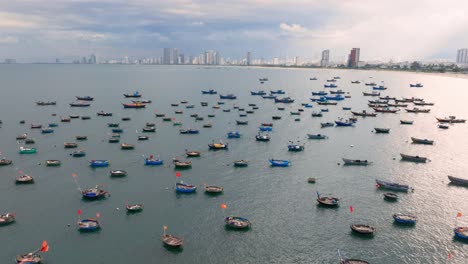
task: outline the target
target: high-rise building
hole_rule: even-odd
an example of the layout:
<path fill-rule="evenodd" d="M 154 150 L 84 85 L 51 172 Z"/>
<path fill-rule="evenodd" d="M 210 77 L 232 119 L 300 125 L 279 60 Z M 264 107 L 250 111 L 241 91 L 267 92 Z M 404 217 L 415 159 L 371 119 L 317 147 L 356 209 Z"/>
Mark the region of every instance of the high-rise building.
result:
<path fill-rule="evenodd" d="M 170 64 L 179 64 L 179 50 L 176 48 L 175 48 L 171 51 L 173 52 L 172 55 L 172 63 Z"/>
<path fill-rule="evenodd" d="M 352 49 L 349 55 L 348 60 L 348 67 L 353 68 L 359 67 L 358 66 L 360 55 L 360 48 L 352 48 Z"/>
<path fill-rule="evenodd" d="M 329 56 L 330 52 L 327 48 L 327 50 L 323 50 L 322 52 L 322 56 L 321 61 L 320 63 L 321 67 L 328 67 L 329 65 Z"/>
<path fill-rule="evenodd" d="M 172 48 L 164 48 L 163 51 L 163 57 L 162 64 L 171 64 L 173 52 L 172 54 Z"/>
<path fill-rule="evenodd" d="M 91 64 L 96 64 L 97 62 L 96 56 L 93 54 L 92 53 L 89 59 L 88 58 L 88 63 Z"/>
<path fill-rule="evenodd" d="M 457 52 L 457 56 L 456 63 L 459 64 L 468 64 L 468 49 L 459 49 Z"/>
<path fill-rule="evenodd" d="M 252 61 L 250 60 L 252 60 L 251 57 L 251 52 L 249 52 L 251 51 L 247 52 L 246 59 L 246 65 L 250 66 Z"/>

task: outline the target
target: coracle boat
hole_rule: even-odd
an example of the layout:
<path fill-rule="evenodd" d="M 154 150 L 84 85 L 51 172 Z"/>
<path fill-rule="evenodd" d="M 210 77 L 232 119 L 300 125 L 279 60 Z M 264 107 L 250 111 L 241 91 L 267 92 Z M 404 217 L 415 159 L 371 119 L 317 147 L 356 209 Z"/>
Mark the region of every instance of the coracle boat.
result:
<path fill-rule="evenodd" d="M 415 121 L 409 120 L 400 120 L 400 124 L 407 125 L 412 125 L 414 122 Z"/>
<path fill-rule="evenodd" d="M 109 161 L 107 160 L 90 160 L 89 162 L 91 167 L 108 167 L 109 165 Z"/>
<path fill-rule="evenodd" d="M 338 203 L 340 199 L 336 197 L 331 196 L 324 196 L 320 194 L 317 191 L 317 200 L 318 204 L 324 206 L 335 207 L 339 205 Z"/>
<path fill-rule="evenodd" d="M 183 241 L 182 239 L 169 234 L 166 234 L 164 233 L 161 238 L 164 245 L 170 247 L 175 248 L 179 248 L 183 246 Z"/>
<path fill-rule="evenodd" d="M 285 167 L 289 166 L 290 162 L 291 161 L 285 160 L 270 159 L 267 161 L 269 161 L 272 167 Z"/>
<path fill-rule="evenodd" d="M 7 225 L 14 222 L 15 220 L 15 214 L 9 213 L 5 213 L 7 214 L 0 214 L 0 226 L 5 225 Z"/>
<path fill-rule="evenodd" d="M 267 134 L 259 134 L 261 133 L 257 134 L 255 137 L 257 142 L 258 141 L 262 141 L 267 142 L 265 141 L 270 141 L 270 136 Z"/>
<path fill-rule="evenodd" d="M 201 155 L 202 154 L 198 151 L 186 151 L 185 153 L 187 157 L 200 157 Z"/>
<path fill-rule="evenodd" d="M 32 176 L 28 175 L 21 175 L 23 176 L 18 176 L 15 178 L 15 182 L 18 184 L 29 184 L 34 182 L 34 180 Z"/>
<path fill-rule="evenodd" d="M 110 195 L 107 191 L 102 190 L 100 185 L 96 185 L 94 188 L 90 188 L 82 191 L 81 192 L 83 199 L 91 199 L 89 200 L 104 198 L 107 196 L 111 196 Z"/>
<path fill-rule="evenodd" d="M 154 155 L 152 155 L 151 154 L 149 158 L 145 158 L 145 165 L 149 165 L 154 166 L 161 165 L 163 164 L 163 160 L 162 160 L 158 158 L 157 159 L 152 156 Z"/>
<path fill-rule="evenodd" d="M 227 133 L 227 137 L 230 138 L 240 138 L 241 136 L 241 134 L 237 131 L 231 131 Z"/>
<path fill-rule="evenodd" d="M 124 97 L 127 98 L 140 98 L 142 95 L 137 91 L 132 94 L 124 94 Z"/>
<path fill-rule="evenodd" d="M 344 163 L 344 165 L 368 165 L 373 163 L 367 160 L 357 160 L 342 158 L 342 159 Z"/>
<path fill-rule="evenodd" d="M 91 232 L 96 231 L 100 229 L 100 224 L 98 220 L 97 219 L 89 218 L 87 219 L 79 220 L 77 223 L 78 230 L 81 232 Z"/>
<path fill-rule="evenodd" d="M 126 108 L 137 108 L 135 109 L 145 108 L 146 106 L 147 105 L 139 102 L 136 103 L 122 103 L 123 107 Z"/>
<path fill-rule="evenodd" d="M 224 219 L 226 226 L 230 228 L 237 229 L 246 229 L 250 227 L 251 226 L 251 222 L 247 219 L 242 217 L 229 216 Z"/>
<path fill-rule="evenodd" d="M 434 140 L 422 139 L 411 137 L 412 142 L 416 144 L 420 144 L 431 145 L 434 143 Z"/>
<path fill-rule="evenodd" d="M 376 230 L 375 227 L 369 226 L 371 225 L 359 224 L 351 224 L 350 227 L 352 231 L 358 233 L 358 234 L 367 235 L 372 235 L 374 234 Z"/>
<path fill-rule="evenodd" d="M 47 160 L 46 162 L 46 166 L 59 166 L 61 165 L 61 161 L 59 160 Z"/>
<path fill-rule="evenodd" d="M 395 222 L 403 224 L 412 225 L 416 224 L 417 220 L 417 217 L 412 215 L 406 214 L 393 214 L 393 216 L 392 216 L 395 221 Z"/>
<path fill-rule="evenodd" d="M 123 177 L 127 176 L 127 172 L 123 170 L 111 170 L 110 172 L 110 176 L 113 177 Z"/>
<path fill-rule="evenodd" d="M 382 195 L 384 195 L 384 199 L 389 200 L 390 200 L 394 201 L 398 199 L 398 195 L 394 193 L 388 192 L 387 192 Z"/>
<path fill-rule="evenodd" d="M 82 101 L 93 101 L 94 99 L 93 97 L 87 96 L 76 96 L 76 99 Z"/>
<path fill-rule="evenodd" d="M 142 211 L 144 207 L 143 204 L 136 204 L 130 205 L 126 204 L 126 208 L 127 212 L 133 213 L 134 212 L 140 212 Z"/>
<path fill-rule="evenodd" d="M 70 156 L 75 157 L 82 157 L 86 156 L 86 152 L 83 150 L 79 150 L 81 151 L 75 151 L 70 154 Z"/>
<path fill-rule="evenodd" d="M 297 152 L 303 151 L 305 147 L 304 145 L 300 145 L 291 143 L 287 145 L 288 149 L 288 151 Z"/>
<path fill-rule="evenodd" d="M 228 145 L 227 143 L 225 144 L 221 142 L 217 143 L 208 144 L 209 149 L 214 150 L 228 149 Z"/>
<path fill-rule="evenodd" d="M 130 150 L 134 149 L 135 146 L 133 144 L 123 143 L 121 145 L 121 149 L 124 150 Z"/>
<path fill-rule="evenodd" d="M 205 185 L 204 188 L 205 189 L 205 193 L 214 194 L 219 194 L 223 192 L 223 187 L 211 185 Z"/>
<path fill-rule="evenodd" d="M 448 176 L 449 179 L 451 183 L 458 185 L 464 186 L 468 186 L 468 179 L 464 179 L 452 176 Z"/>
<path fill-rule="evenodd" d="M 387 189 L 395 191 L 408 192 L 409 190 L 413 191 L 413 188 L 409 187 L 408 185 L 404 185 L 396 183 L 388 182 L 376 179 L 376 186 L 379 188 Z"/>
<path fill-rule="evenodd" d="M 78 146 L 78 144 L 73 142 L 65 142 L 64 144 L 64 148 L 77 148 Z"/>
<path fill-rule="evenodd" d="M 175 158 L 174 160 L 173 158 L 173 163 L 175 168 L 182 169 L 191 168 L 192 166 L 192 162 L 190 161 L 181 161 Z"/>
<path fill-rule="evenodd" d="M 33 154 L 37 152 L 36 148 L 30 148 L 20 147 L 19 150 L 19 154 Z"/>
<path fill-rule="evenodd" d="M 244 160 L 236 160 L 238 161 L 234 161 L 234 163 L 233 163 L 235 167 L 247 167 L 248 165 L 248 161 Z"/>
<path fill-rule="evenodd" d="M 176 192 L 181 193 L 194 193 L 196 191 L 197 187 L 196 185 L 183 183 L 184 182 L 178 182 L 180 183 L 176 183 L 175 188 Z"/>
<path fill-rule="evenodd" d="M 308 138 L 311 139 L 326 139 L 327 137 L 326 135 L 320 134 L 307 134 Z"/>
<path fill-rule="evenodd" d="M 217 94 L 217 91 L 216 91 L 212 89 L 208 90 L 202 90 L 202 94 Z"/>
<path fill-rule="evenodd" d="M 0 166 L 5 166 L 10 165 L 12 164 L 12 160 L 4 159 L 0 159 Z"/>
<path fill-rule="evenodd" d="M 468 227 L 457 227 L 455 228 L 454 229 L 454 235 L 457 237 L 461 239 L 468 240 Z"/>
<path fill-rule="evenodd" d="M 437 118 L 436 116 L 437 121 L 440 123 L 465 123 L 466 121 L 466 119 L 458 119 L 454 116 L 448 116 L 450 117 L 441 118 Z"/>
<path fill-rule="evenodd" d="M 406 112 L 411 113 L 429 113 L 431 109 L 420 109 L 415 107 L 412 109 L 405 109 Z"/>
<path fill-rule="evenodd" d="M 383 133 L 388 134 L 390 132 L 390 128 L 374 128 L 375 133 Z"/>
<path fill-rule="evenodd" d="M 401 159 L 405 161 L 408 161 L 420 163 L 425 163 L 428 159 L 425 157 L 421 157 L 416 155 L 416 156 L 404 154 L 400 153 Z"/>

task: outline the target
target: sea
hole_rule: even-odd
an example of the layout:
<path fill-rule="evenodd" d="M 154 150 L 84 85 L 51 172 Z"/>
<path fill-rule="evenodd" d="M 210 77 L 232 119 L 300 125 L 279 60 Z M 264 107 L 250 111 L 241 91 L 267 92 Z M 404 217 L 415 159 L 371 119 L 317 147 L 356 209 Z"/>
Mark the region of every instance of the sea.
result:
<path fill-rule="evenodd" d="M 439 129 L 436 117 L 455 116 L 468 119 L 468 79 L 417 73 L 381 71 L 239 67 L 122 65 L 13 64 L 0 66 L 0 156 L 14 161 L 12 165 L 0 167 L 0 212 L 16 213 L 16 223 L 0 227 L 0 263 L 13 263 L 16 255 L 34 251 L 45 239 L 51 248 L 42 254 L 45 263 L 89 264 L 114 263 L 339 263 L 339 257 L 362 259 L 377 264 L 406 263 L 468 263 L 468 242 L 454 238 L 454 226 L 468 226 L 468 188 L 449 184 L 447 174 L 468 179 L 468 124 L 449 124 L 449 129 Z M 366 105 L 377 98 L 362 95 L 372 90 L 367 81 L 388 87 L 381 96 L 422 98 L 435 104 L 429 113 L 407 113 L 403 108 L 395 114 L 379 114 L 375 117 L 359 118 L 353 127 L 321 127 L 320 123 L 353 117 L 347 107 L 355 111 L 373 111 Z M 333 90 L 323 86 L 334 77 L 339 77 L 336 83 L 349 97 L 335 105 L 324 106 L 310 101 L 312 91 Z M 414 192 L 400 193 L 397 203 L 383 200 L 384 190 L 376 188 L 376 179 L 406 184 L 414 188 Z M 250 91 L 283 89 L 295 103 L 283 104 L 251 95 Z M 102 227 L 97 233 L 79 233 L 77 226 L 79 208 L 83 219 L 99 216 Z M 132 102 L 122 95 L 137 91 L 152 102 L 144 109 L 124 109 L 122 103 Z M 120 145 L 108 143 L 111 131 L 107 123 L 119 123 L 123 131 L 120 142 L 135 144 L 135 150 L 121 150 Z M 97 201 L 84 201 L 78 190 L 101 185 L 111 196 Z M 228 215 L 248 218 L 252 224 L 250 230 L 242 231 L 227 229 L 223 220 Z M 192 169 L 176 170 L 171 162 L 174 157 L 184 161 L 186 150 L 201 151 L 201 157 L 192 159 Z M 185 242 L 181 250 L 169 250 L 161 241 L 163 226 L 167 226 L 166 232 L 182 238 Z M 24 133 L 36 141 L 37 154 L 20 155 L 17 150 L 25 144 L 15 137 Z M 317 194 L 331 194 L 340 198 L 339 208 L 317 207 Z M 377 229 L 373 237 L 354 235 L 349 226 L 354 223 L 369 224 Z M 416 214 L 418 221 L 414 227 L 394 224 L 393 213 Z M 255 141 L 261 123 L 274 123 L 270 142 Z M 178 181 L 198 185 L 197 193 L 179 195 L 173 188 Z M 78 108 L 68 106 L 79 96 L 94 96 L 90 107 Z M 428 157 L 428 163 L 404 162 L 399 153 Z M 224 186 L 224 192 L 216 196 L 204 194 L 204 184 Z M 41 129 L 30 129 L 31 123 L 46 126 L 50 123 L 58 123 L 52 134 L 41 134 Z M 34 185 L 15 185 L 15 177 L 24 174 L 34 176 Z M 367 160 L 373 163 L 367 166 L 344 166 L 342 158 Z M 144 158 L 150 155 L 164 159 L 164 166 L 144 166 Z M 144 203 L 144 211 L 128 215 L 124 205 L 128 204 Z M 88 161 L 94 159 L 110 160 L 108 168 L 91 168 Z M 210 151 L 207 145 L 213 142 L 228 142 L 228 150 Z M 290 160 L 290 167 L 270 167 L 270 158 Z M 410 137 L 433 139 L 434 145 L 411 144 Z M 68 124 L 59 120 L 70 115 L 91 116 L 90 120 L 73 119 Z M 110 177 L 109 170 L 124 169 L 129 175 L 121 178 Z M 156 124 L 157 133 L 141 133 L 147 122 Z M 292 143 L 306 146 L 303 152 L 289 152 L 287 146 Z M 177 127 L 154 114 L 161 113 L 183 124 Z M 259 108 L 244 118 L 237 107 L 249 110 L 253 103 Z M 178 133 L 181 128 L 200 129 L 200 134 L 187 135 Z M 45 167 L 45 161 L 51 159 L 62 160 L 60 167 Z M 86 150 L 86 157 L 72 158 L 69 153 L 79 149 Z M 234 167 L 232 162 L 243 159 L 250 163 L 246 168 Z M 325 134 L 326 140 L 309 140 L 306 134 Z M 57 101 L 57 106 L 37 106 L 35 101 Z M 219 94 L 236 94 L 237 100 L 220 100 Z M 228 139 L 226 134 L 231 131 L 241 132 L 240 139 Z M 78 149 L 64 149 L 64 142 L 78 142 Z M 390 128 L 390 134 L 375 134 L 374 128 Z M 203 95 L 201 90 L 215 89 L 218 95 Z M 320 117 L 312 117 L 310 113 L 329 109 Z M 414 120 L 414 125 L 401 125 L 399 120 Z M 88 141 L 75 141 L 77 135 L 87 135 Z M 410 88 L 409 83 L 423 83 L 423 88 Z M 99 111 L 113 113 L 110 117 L 96 116 Z M 236 120 L 248 120 L 248 125 L 236 126 Z M 137 137 L 144 134 L 150 137 L 148 141 L 138 141 Z M 197 114 L 205 119 L 197 122 L 190 114 Z M 317 179 L 315 184 L 308 183 L 309 176 Z M 303 108 L 302 103 L 312 103 L 312 108 Z M 302 108 L 299 117 L 292 114 Z M 272 116 L 281 116 L 281 120 L 272 120 Z M 130 117 L 131 121 L 122 121 L 121 117 Z M 262 85 L 259 78 L 269 78 Z M 200 102 L 207 102 L 208 106 L 202 107 Z M 222 101 L 219 109 L 212 108 Z M 361 84 L 350 84 L 358 79 Z M 203 128 L 209 122 L 212 128 Z"/>

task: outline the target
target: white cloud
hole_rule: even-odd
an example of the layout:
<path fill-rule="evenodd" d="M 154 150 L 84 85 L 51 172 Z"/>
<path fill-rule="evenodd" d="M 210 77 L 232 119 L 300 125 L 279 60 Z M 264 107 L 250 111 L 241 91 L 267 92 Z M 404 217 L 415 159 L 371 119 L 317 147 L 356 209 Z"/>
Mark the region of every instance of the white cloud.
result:
<path fill-rule="evenodd" d="M 5 36 L 7 37 L 0 37 L 0 44 L 14 44 L 19 42 L 18 38 L 10 36 Z"/>

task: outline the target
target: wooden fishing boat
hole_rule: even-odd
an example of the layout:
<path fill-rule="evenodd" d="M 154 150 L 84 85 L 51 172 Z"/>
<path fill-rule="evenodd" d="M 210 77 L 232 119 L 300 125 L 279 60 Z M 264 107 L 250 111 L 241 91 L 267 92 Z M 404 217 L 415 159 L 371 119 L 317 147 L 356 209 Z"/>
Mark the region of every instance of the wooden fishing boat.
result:
<path fill-rule="evenodd" d="M 280 89 L 276 90 L 270 90 L 270 94 L 285 94 L 285 91 Z"/>
<path fill-rule="evenodd" d="M 184 169 L 191 168 L 192 166 L 192 161 L 181 161 L 175 158 L 173 160 L 174 167 L 180 169 Z"/>
<path fill-rule="evenodd" d="M 234 161 L 233 164 L 236 167 L 247 167 L 248 165 L 248 161 L 244 160 L 236 160 L 238 161 Z"/>
<path fill-rule="evenodd" d="M 155 116 L 158 117 L 165 117 L 165 114 L 163 113 L 156 113 Z"/>
<path fill-rule="evenodd" d="M 30 127 L 32 129 L 41 129 L 42 127 L 42 125 L 40 124 L 31 124 Z"/>
<path fill-rule="evenodd" d="M 336 126 L 342 126 L 349 127 L 354 125 L 354 122 L 349 121 L 345 121 L 337 120 L 339 121 L 335 121 Z"/>
<path fill-rule="evenodd" d="M 359 234 L 366 235 L 372 235 L 375 233 L 376 229 L 376 228 L 369 225 L 361 224 L 353 224 L 349 226 L 353 232 L 355 232 Z"/>
<path fill-rule="evenodd" d="M 131 150 L 135 148 L 136 147 L 132 144 L 124 143 L 121 144 L 121 149 L 124 150 Z"/>
<path fill-rule="evenodd" d="M 167 246 L 170 247 L 175 248 L 179 248 L 183 246 L 183 241 L 182 239 L 169 234 L 163 234 L 161 238 L 163 243 Z"/>
<path fill-rule="evenodd" d="M 118 123 L 107 123 L 107 126 L 110 127 L 115 128 L 120 126 L 120 124 Z"/>
<path fill-rule="evenodd" d="M 455 228 L 454 229 L 454 235 L 457 237 L 461 239 L 468 240 L 468 227 L 457 227 Z"/>
<path fill-rule="evenodd" d="M 109 112 L 99 111 L 101 112 L 97 112 L 97 116 L 112 116 L 113 114 Z"/>
<path fill-rule="evenodd" d="M 304 150 L 305 148 L 305 146 L 304 145 L 294 144 L 291 143 L 287 145 L 288 151 L 295 152 L 299 152 Z"/>
<path fill-rule="evenodd" d="M 147 126 L 143 128 L 142 131 L 146 133 L 156 132 L 156 127 L 154 126 Z"/>
<path fill-rule="evenodd" d="M 274 120 L 278 120 L 281 119 L 281 116 L 272 116 L 273 121 Z"/>
<path fill-rule="evenodd" d="M 384 195 L 384 199 L 391 200 L 396 200 L 398 199 L 398 195 L 394 193 L 388 192 L 387 192 L 382 195 Z"/>
<path fill-rule="evenodd" d="M 234 94 L 228 94 L 226 95 L 219 95 L 220 99 L 228 99 L 233 100 L 237 98 Z"/>
<path fill-rule="evenodd" d="M 110 137 L 108 140 L 109 143 L 119 143 L 120 142 L 120 138 L 118 137 Z"/>
<path fill-rule="evenodd" d="M 113 177 L 123 177 L 127 176 L 127 172 L 123 170 L 111 170 L 110 172 L 110 176 Z"/>
<path fill-rule="evenodd" d="M 248 110 L 247 109 L 246 114 L 252 114 L 255 112 L 252 110 Z M 255 108 L 256 107 L 252 108 L 255 109 Z M 257 107 L 257 109 L 258 109 L 258 108 Z"/>
<path fill-rule="evenodd" d="M 295 100 L 289 97 L 281 98 L 277 98 L 275 97 L 274 99 L 275 103 L 293 103 L 294 101 Z"/>
<path fill-rule="evenodd" d="M 422 139 L 417 138 L 413 137 L 411 137 L 412 142 L 416 144 L 420 144 L 431 145 L 434 143 L 434 140 Z"/>
<path fill-rule="evenodd" d="M 103 186 L 97 185 L 96 186 L 92 188 L 86 189 L 82 191 L 81 192 L 83 199 L 88 199 L 93 200 L 108 197 L 106 196 L 110 196 L 110 194 L 106 191 L 100 188 Z"/>
<path fill-rule="evenodd" d="M 252 96 L 253 95 L 260 95 L 260 96 L 268 94 L 264 91 L 262 90 L 259 91 L 252 91 L 250 92 Z"/>
<path fill-rule="evenodd" d="M 311 139 L 324 139 L 329 138 L 325 135 L 321 134 L 307 134 L 308 138 Z"/>
<path fill-rule="evenodd" d="M 448 125 L 440 124 L 439 123 L 438 128 L 444 129 L 448 129 L 450 127 Z"/>
<path fill-rule="evenodd" d="M 320 102 L 317 102 L 317 104 L 322 105 L 337 105 L 337 102 L 322 101 L 318 101 Z"/>
<path fill-rule="evenodd" d="M 71 103 L 69 104 L 71 108 L 72 107 L 89 107 L 90 105 L 90 103 L 80 102 L 76 102 L 78 103 Z"/>
<path fill-rule="evenodd" d="M 47 160 L 46 162 L 46 166 L 59 166 L 61 165 L 61 161 L 59 160 Z"/>
<path fill-rule="evenodd" d="M 390 132 L 390 128 L 374 128 L 375 133 L 384 133 L 388 134 Z"/>
<path fill-rule="evenodd" d="M 98 220 L 97 219 L 89 218 L 87 219 L 83 219 L 78 221 L 77 224 L 78 230 L 81 232 L 91 232 L 96 231 L 100 229 L 100 224 Z"/>
<path fill-rule="evenodd" d="M 71 122 L 71 118 L 67 117 L 69 118 L 66 117 L 64 117 L 60 119 L 62 123 L 63 122 Z"/>
<path fill-rule="evenodd" d="M 433 106 L 434 104 L 435 103 L 425 102 L 423 101 L 417 102 L 416 101 L 412 104 L 419 106 Z"/>
<path fill-rule="evenodd" d="M 138 104 L 149 104 L 153 102 L 150 100 L 144 99 L 142 100 L 132 100 L 133 103 Z"/>
<path fill-rule="evenodd" d="M 7 214 L 0 214 L 0 226 L 7 225 L 13 223 L 15 220 L 15 214 L 9 213 L 5 213 Z"/>
<path fill-rule="evenodd" d="M 77 148 L 78 146 L 78 144 L 73 142 L 65 142 L 64 144 L 64 148 Z"/>
<path fill-rule="evenodd" d="M 375 92 L 375 91 L 370 93 L 364 92 L 363 91 L 363 96 L 380 96 L 380 92 Z"/>
<path fill-rule="evenodd" d="M 81 116 L 81 120 L 89 120 L 92 118 L 89 116 Z"/>
<path fill-rule="evenodd" d="M 207 106 L 208 106 L 208 102 L 200 102 L 201 106 L 204 106 L 202 107 Z"/>
<path fill-rule="evenodd" d="M 259 134 L 261 133 L 257 134 L 255 137 L 257 142 L 258 141 L 262 141 L 267 142 L 265 141 L 270 141 L 270 137 L 271 138 L 268 134 Z"/>
<path fill-rule="evenodd" d="M 240 138 L 241 136 L 240 132 L 236 131 L 231 131 L 227 133 L 227 137 L 230 138 Z"/>
<path fill-rule="evenodd" d="M 466 119 L 458 119 L 454 116 L 450 116 L 450 117 L 441 118 L 437 118 L 436 116 L 436 118 L 439 123 L 465 123 L 466 121 Z"/>
<path fill-rule="evenodd" d="M 30 148 L 20 147 L 19 150 L 19 154 L 33 154 L 37 152 L 36 148 Z"/>
<path fill-rule="evenodd" d="M 389 189 L 390 190 L 397 191 L 406 192 L 410 190 L 412 191 L 414 189 L 407 185 L 403 185 L 401 184 L 384 181 L 376 179 L 376 184 L 377 188 Z"/>
<path fill-rule="evenodd" d="M 19 184 L 27 184 L 34 183 L 34 180 L 32 176 L 28 175 L 20 175 L 22 176 L 17 176 L 15 179 L 16 183 Z"/>
<path fill-rule="evenodd" d="M 420 109 L 415 107 L 412 109 L 405 109 L 406 112 L 411 113 L 428 113 L 432 110 L 430 109 Z"/>
<path fill-rule="evenodd" d="M 91 167 L 108 167 L 109 165 L 109 161 L 107 160 L 90 160 L 89 162 Z"/>
<path fill-rule="evenodd" d="M 228 149 L 228 143 L 225 144 L 221 142 L 217 143 L 208 144 L 209 149 L 211 150 L 215 150 Z"/>
<path fill-rule="evenodd" d="M 217 94 L 217 91 L 216 91 L 212 89 L 208 90 L 202 90 L 202 94 Z"/>
<path fill-rule="evenodd" d="M 449 179 L 451 183 L 458 185 L 464 186 L 468 186 L 468 179 L 465 179 L 452 176 L 448 176 Z"/>
<path fill-rule="evenodd" d="M 130 93 L 124 94 L 125 99 L 126 98 L 139 98 L 143 95 L 141 94 L 137 91 L 132 94 L 128 94 Z"/>
<path fill-rule="evenodd" d="M 390 107 L 406 107 L 409 105 L 407 104 L 397 104 L 399 103 L 394 104 L 388 103 L 387 106 Z"/>
<path fill-rule="evenodd" d="M 26 145 L 35 144 L 35 140 L 31 138 L 27 138 L 27 140 L 26 138 L 24 142 Z"/>
<path fill-rule="evenodd" d="M 187 157 L 199 157 L 201 156 L 201 152 L 197 151 L 187 151 L 187 149 L 185 153 Z"/>
<path fill-rule="evenodd" d="M 375 108 L 373 108 L 375 112 L 384 113 L 395 113 L 399 111 L 399 109 L 391 109 L 387 107 L 381 108 L 373 107 Z"/>
<path fill-rule="evenodd" d="M 331 122 L 326 122 L 324 123 L 320 123 L 322 128 L 327 127 L 333 127 L 335 124 Z"/>
<path fill-rule="evenodd" d="M 36 253 L 26 253 L 28 254 L 18 255 L 15 258 L 16 263 L 19 264 L 38 264 L 42 262 L 43 258 L 42 256 Z"/>
<path fill-rule="evenodd" d="M 251 224 L 251 222 L 246 218 L 233 216 L 229 216 L 224 219 L 226 226 L 230 228 L 237 229 L 245 229 L 250 228 Z"/>
<path fill-rule="evenodd" d="M 54 133 L 54 129 L 50 128 L 44 128 L 46 129 L 42 129 L 41 132 L 43 134 L 47 134 Z"/>
<path fill-rule="evenodd" d="M 16 136 L 16 140 L 23 140 L 27 138 L 27 133 L 26 133 Z"/>
<path fill-rule="evenodd" d="M 239 125 L 248 125 L 248 121 L 246 120 L 236 120 L 236 124 Z"/>
<path fill-rule="evenodd" d="M 75 136 L 76 140 L 82 141 L 87 140 L 87 136 L 76 136 L 76 138 Z"/>
<path fill-rule="evenodd" d="M 425 157 L 423 157 L 415 155 L 409 155 L 400 153 L 401 159 L 407 161 L 422 163 L 425 163 L 428 159 Z"/>
<path fill-rule="evenodd" d="M 177 183 L 176 182 L 175 188 L 176 192 L 181 193 L 192 193 L 196 192 L 197 186 L 192 184 L 188 184 L 181 182 Z"/>
<path fill-rule="evenodd" d="M 359 112 L 351 111 L 352 114 L 356 116 L 369 117 L 374 117 L 378 114 L 374 113 L 367 112 L 366 110 L 365 110 L 361 111 L 363 112 Z"/>
<path fill-rule="evenodd" d="M 310 177 L 307 179 L 308 184 L 309 183 L 316 183 L 316 178 Z"/>
<path fill-rule="evenodd" d="M 300 112 L 296 112 L 292 111 L 289 113 L 292 115 L 300 115 Z"/>
<path fill-rule="evenodd" d="M 412 125 L 414 122 L 415 121 L 409 120 L 400 120 L 400 124 L 407 125 Z"/>
<path fill-rule="evenodd" d="M 180 134 L 199 134 L 199 130 L 197 129 L 181 129 L 179 130 Z"/>
<path fill-rule="evenodd" d="M 144 207 L 143 204 L 136 204 L 130 205 L 126 204 L 126 208 L 127 212 L 132 212 L 130 213 L 136 212 L 140 212 L 142 211 Z"/>
<path fill-rule="evenodd" d="M 416 224 L 417 220 L 417 217 L 413 215 L 405 214 L 393 214 L 393 216 L 392 216 L 395 222 L 403 224 L 412 225 Z"/>
<path fill-rule="evenodd" d="M 290 163 L 290 161 L 286 160 L 269 159 L 268 161 L 269 161 L 272 167 L 288 167 Z"/>
<path fill-rule="evenodd" d="M 323 116 L 322 112 L 312 112 L 311 115 L 313 117 L 322 117 Z"/>
<path fill-rule="evenodd" d="M 259 129 L 261 131 L 271 131 L 274 129 L 270 126 L 260 126 Z"/>
<path fill-rule="evenodd" d="M 93 101 L 94 99 L 93 97 L 87 96 L 76 96 L 76 99 L 82 101 Z"/>
<path fill-rule="evenodd" d="M 344 165 L 365 165 L 363 166 L 368 165 L 373 163 L 367 160 L 361 160 L 355 159 L 357 160 L 343 158 L 342 159 L 344 163 Z"/>
<path fill-rule="evenodd" d="M 208 114 L 208 117 L 211 118 L 215 117 L 215 114 Z"/>
<path fill-rule="evenodd" d="M 335 207 L 339 205 L 339 203 L 338 203 L 340 199 L 336 197 L 330 195 L 324 196 L 320 194 L 317 191 L 317 201 L 319 205 L 331 207 Z"/>
<path fill-rule="evenodd" d="M 110 131 L 112 131 L 112 133 L 122 133 L 125 131 L 121 128 L 114 128 Z"/>
<path fill-rule="evenodd" d="M 223 188 L 223 187 L 211 185 L 205 185 L 204 188 L 205 189 L 205 193 L 214 194 L 218 194 L 222 193 L 224 189 Z"/>
<path fill-rule="evenodd" d="M 4 159 L 0 159 L 0 166 L 5 166 L 10 165 L 12 164 L 12 160 Z"/>
<path fill-rule="evenodd" d="M 354 259 L 340 258 L 340 264 L 369 264 L 369 262 L 362 260 L 358 259 Z"/>
<path fill-rule="evenodd" d="M 75 157 L 82 157 L 86 156 L 86 152 L 83 150 L 79 150 L 81 151 L 75 151 L 70 154 L 70 156 Z"/>
<path fill-rule="evenodd" d="M 137 140 L 140 141 L 148 140 L 150 138 L 147 136 L 138 136 Z"/>
<path fill-rule="evenodd" d="M 45 106 L 56 105 L 56 101 L 38 101 L 37 100 L 36 105 L 41 106 Z"/>
<path fill-rule="evenodd" d="M 261 123 L 261 126 L 268 126 L 273 127 L 273 123 Z"/>

